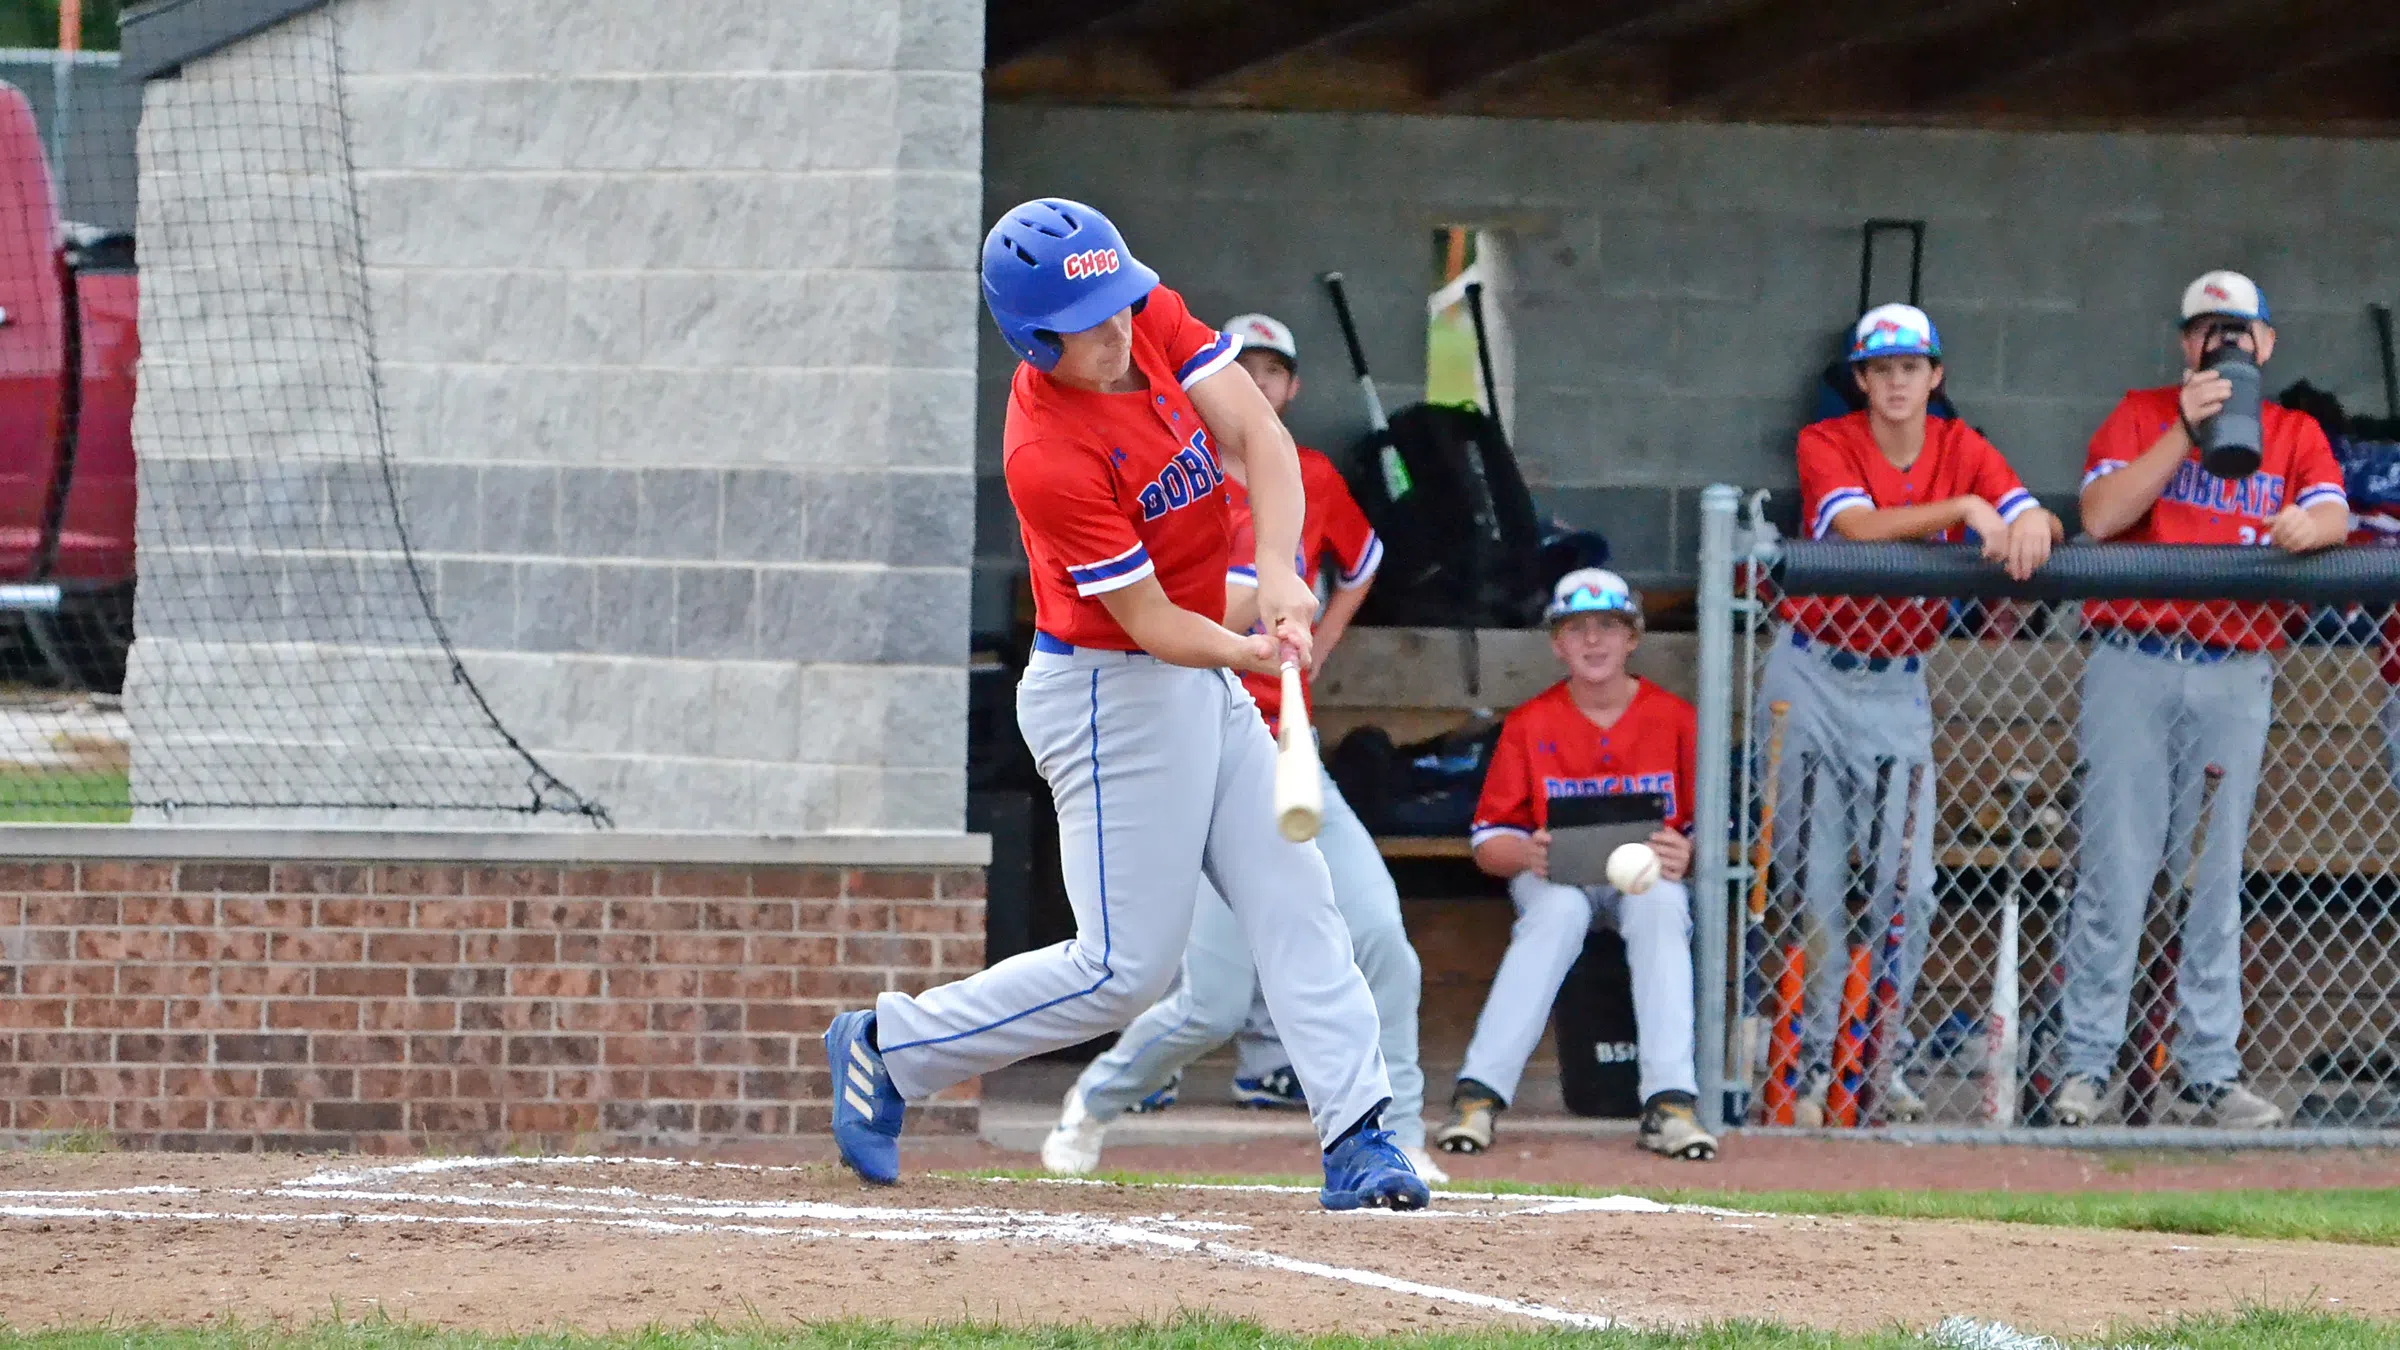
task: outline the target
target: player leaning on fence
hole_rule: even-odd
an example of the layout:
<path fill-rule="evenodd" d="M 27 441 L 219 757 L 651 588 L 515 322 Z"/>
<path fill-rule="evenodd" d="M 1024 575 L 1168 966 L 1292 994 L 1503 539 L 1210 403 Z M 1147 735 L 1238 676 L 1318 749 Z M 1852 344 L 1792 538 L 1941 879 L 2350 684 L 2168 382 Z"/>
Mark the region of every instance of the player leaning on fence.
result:
<path fill-rule="evenodd" d="M 2101 1115 L 2125 1034 L 2133 977 L 2155 877 L 2183 877 L 2206 765 L 2223 767 L 2182 929 L 2179 1030 L 2173 1048 L 2184 1087 L 2164 1111 L 2172 1122 L 2249 1129 L 2281 1124 L 2280 1108 L 2241 1085 L 2237 1040 L 2242 1024 L 2239 911 L 2243 849 L 2271 717 L 2272 652 L 2283 647 L 2287 605 L 2113 600 L 2085 606 L 2094 638 L 2083 682 L 2079 750 L 2085 765 L 2081 856 L 2066 956 L 2064 1078 L 2052 1107 L 2061 1125 L 2089 1125 Z M 2220 411 L 2232 390 L 2225 376 L 2200 368 L 2209 343 L 2233 340 L 2263 365 L 2276 345 L 2266 305 L 2249 278 L 2214 271 L 2192 282 L 2182 301 L 2184 375 L 2180 385 L 2129 392 L 2091 439 L 2081 497 L 2082 523 L 2096 540 L 2173 544 L 2259 544 L 2299 554 L 2341 543 L 2348 529 L 2342 474 L 2315 419 L 2268 403 L 2262 408 L 2262 463 L 2246 478 L 2224 480 L 2204 471 L 2192 430 Z"/>
<path fill-rule="evenodd" d="M 1834 955 L 1847 947 L 1850 856 L 1854 841 L 1881 840 L 1880 856 L 1863 865 L 1880 934 L 1894 869 L 1905 858 L 1906 940 L 1895 976 L 1898 1008 L 1908 1009 L 1926 948 L 1934 891 L 1932 721 L 1922 659 L 1941 637 L 1948 611 L 1943 602 L 1802 598 L 1786 600 L 1758 694 L 1756 725 L 1764 733 L 1770 703 L 1790 704 L 1778 795 L 1796 820 L 1775 838 L 1780 875 L 1800 874 L 1811 941 L 1797 1124 L 1823 1126 L 1836 1023 L 1847 964 Z M 2021 580 L 2043 564 L 2064 532 L 2057 518 L 2039 505 L 1990 441 L 1959 420 L 1929 415 L 1929 404 L 1943 377 L 1939 338 L 1927 315 L 1910 305 L 1886 305 L 1863 316 L 1855 331 L 1849 364 L 1869 403 L 1865 410 L 1811 424 L 1798 437 L 1798 463 L 1804 518 L 1810 536 L 1868 542 L 1958 538 L 1972 530 L 1988 558 Z M 1901 1120 L 1922 1114 L 1922 1098 L 1895 1074 L 1881 1113 Z M 1914 843 L 1901 841 L 1911 765 L 1922 765 Z"/>

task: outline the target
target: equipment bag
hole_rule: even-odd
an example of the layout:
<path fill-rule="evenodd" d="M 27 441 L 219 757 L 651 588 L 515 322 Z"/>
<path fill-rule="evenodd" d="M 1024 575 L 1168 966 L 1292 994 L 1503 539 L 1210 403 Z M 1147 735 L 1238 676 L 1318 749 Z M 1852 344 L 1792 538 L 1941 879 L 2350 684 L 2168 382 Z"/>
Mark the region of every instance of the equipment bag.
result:
<path fill-rule="evenodd" d="M 1476 409 L 1420 404 L 1400 410 L 1387 428 L 1364 437 L 1347 455 L 1348 485 L 1385 546 L 1385 556 L 1358 620 L 1370 626 L 1523 628 L 1538 618 L 1543 600 L 1540 557 L 1543 529 L 1520 471 L 1497 422 Z"/>
<path fill-rule="evenodd" d="M 1587 935 L 1581 954 L 1562 984 L 1553 1009 L 1562 1098 L 1569 1113 L 1584 1117 L 1630 1119 L 1640 1116 L 1638 1041 L 1629 967 L 1623 940 L 1614 928 L 1596 928 Z"/>

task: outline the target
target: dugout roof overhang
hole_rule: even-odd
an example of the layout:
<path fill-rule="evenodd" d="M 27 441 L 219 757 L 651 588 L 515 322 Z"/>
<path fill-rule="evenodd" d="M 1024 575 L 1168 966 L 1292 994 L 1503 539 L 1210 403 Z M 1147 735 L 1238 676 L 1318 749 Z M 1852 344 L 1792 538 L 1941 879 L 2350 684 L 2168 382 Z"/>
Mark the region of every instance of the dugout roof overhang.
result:
<path fill-rule="evenodd" d="M 2400 135 L 2400 2 L 2392 0 L 1789 0 L 991 0 L 987 13 L 987 93 L 994 101 L 1590 119 L 1670 119 L 2043 128 L 2249 131 L 2364 136 Z"/>

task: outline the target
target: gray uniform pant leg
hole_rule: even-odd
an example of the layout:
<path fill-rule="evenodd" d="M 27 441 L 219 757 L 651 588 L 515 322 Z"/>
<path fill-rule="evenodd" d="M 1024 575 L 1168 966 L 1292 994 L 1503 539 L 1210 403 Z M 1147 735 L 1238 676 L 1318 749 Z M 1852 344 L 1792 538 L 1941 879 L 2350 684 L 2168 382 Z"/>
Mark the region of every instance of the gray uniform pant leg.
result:
<path fill-rule="evenodd" d="M 1103 1121 L 1114 1118 L 1172 1079 L 1176 1073 L 1232 1036 L 1247 1017 L 1257 990 L 1257 975 L 1241 925 L 1214 887 L 1203 880 L 1196 903 L 1190 941 L 1184 955 L 1183 976 L 1176 989 L 1129 1025 L 1110 1049 L 1090 1063 L 1075 1085 L 1087 1112 Z"/>
<path fill-rule="evenodd" d="M 1936 866 L 1932 853 L 1937 799 L 1929 696 L 1922 671 L 1834 671 L 1820 656 L 1792 647 L 1787 629 L 1778 629 L 1761 678 L 1754 719 L 1757 730 L 1756 762 L 1764 773 L 1771 702 L 1789 702 L 1782 758 L 1774 848 L 1779 878 L 1800 874 L 1801 927 L 1807 974 L 1801 1062 L 1814 1068 L 1830 1064 L 1852 937 L 1848 898 L 1855 877 L 1872 895 L 1865 932 L 1855 935 L 1869 946 L 1871 968 L 1879 961 L 1891 904 L 1892 881 L 1901 859 L 1909 766 L 1924 764 L 1904 895 L 1906 929 L 1897 978 L 1898 1007 L 1911 1009 L 1935 916 Z M 1875 831 L 1877 759 L 1895 761 L 1880 832 Z M 1812 764 L 1816 775 L 1813 798 L 1804 799 L 1803 781 Z M 1880 833 L 1881 857 L 1864 859 L 1868 840 Z M 1862 872 L 1852 868 L 1852 850 L 1860 852 Z"/>
<path fill-rule="evenodd" d="M 2190 663 L 2095 642 L 2085 671 L 2078 739 L 2085 766 L 2081 814 L 2082 848 L 2067 940 L 2063 997 L 2065 1068 L 2072 1073 L 2106 1079 L 2113 1074 L 2126 1033 L 2142 935 L 2160 872 L 2180 886 L 2199 810 L 2204 768 L 2212 762 L 2225 770 L 2202 849 L 2182 932 L 2176 1058 L 2186 1082 L 2223 1082 L 2238 1076 L 2241 1021 L 2240 916 L 2242 863 L 2271 714 L 2272 660 L 2262 654 Z"/>

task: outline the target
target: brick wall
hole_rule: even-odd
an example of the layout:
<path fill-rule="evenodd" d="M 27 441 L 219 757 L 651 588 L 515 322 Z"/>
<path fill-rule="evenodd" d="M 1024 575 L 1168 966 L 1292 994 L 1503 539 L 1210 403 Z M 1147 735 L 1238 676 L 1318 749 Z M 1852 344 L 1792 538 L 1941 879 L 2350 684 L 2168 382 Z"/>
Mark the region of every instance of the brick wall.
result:
<path fill-rule="evenodd" d="M 826 1128 L 829 1096 L 817 1038 L 833 1014 L 888 988 L 916 990 L 982 968 L 984 911 L 982 871 L 776 866 L 727 867 L 59 861 L 0 864 L 0 1137 L 80 1129 L 109 1132 L 122 1146 L 209 1150 L 332 1149 L 377 1152 L 626 1146 L 812 1134 Z M 978 1105 L 973 1083 L 915 1112 L 911 1130 L 972 1131 Z"/>

